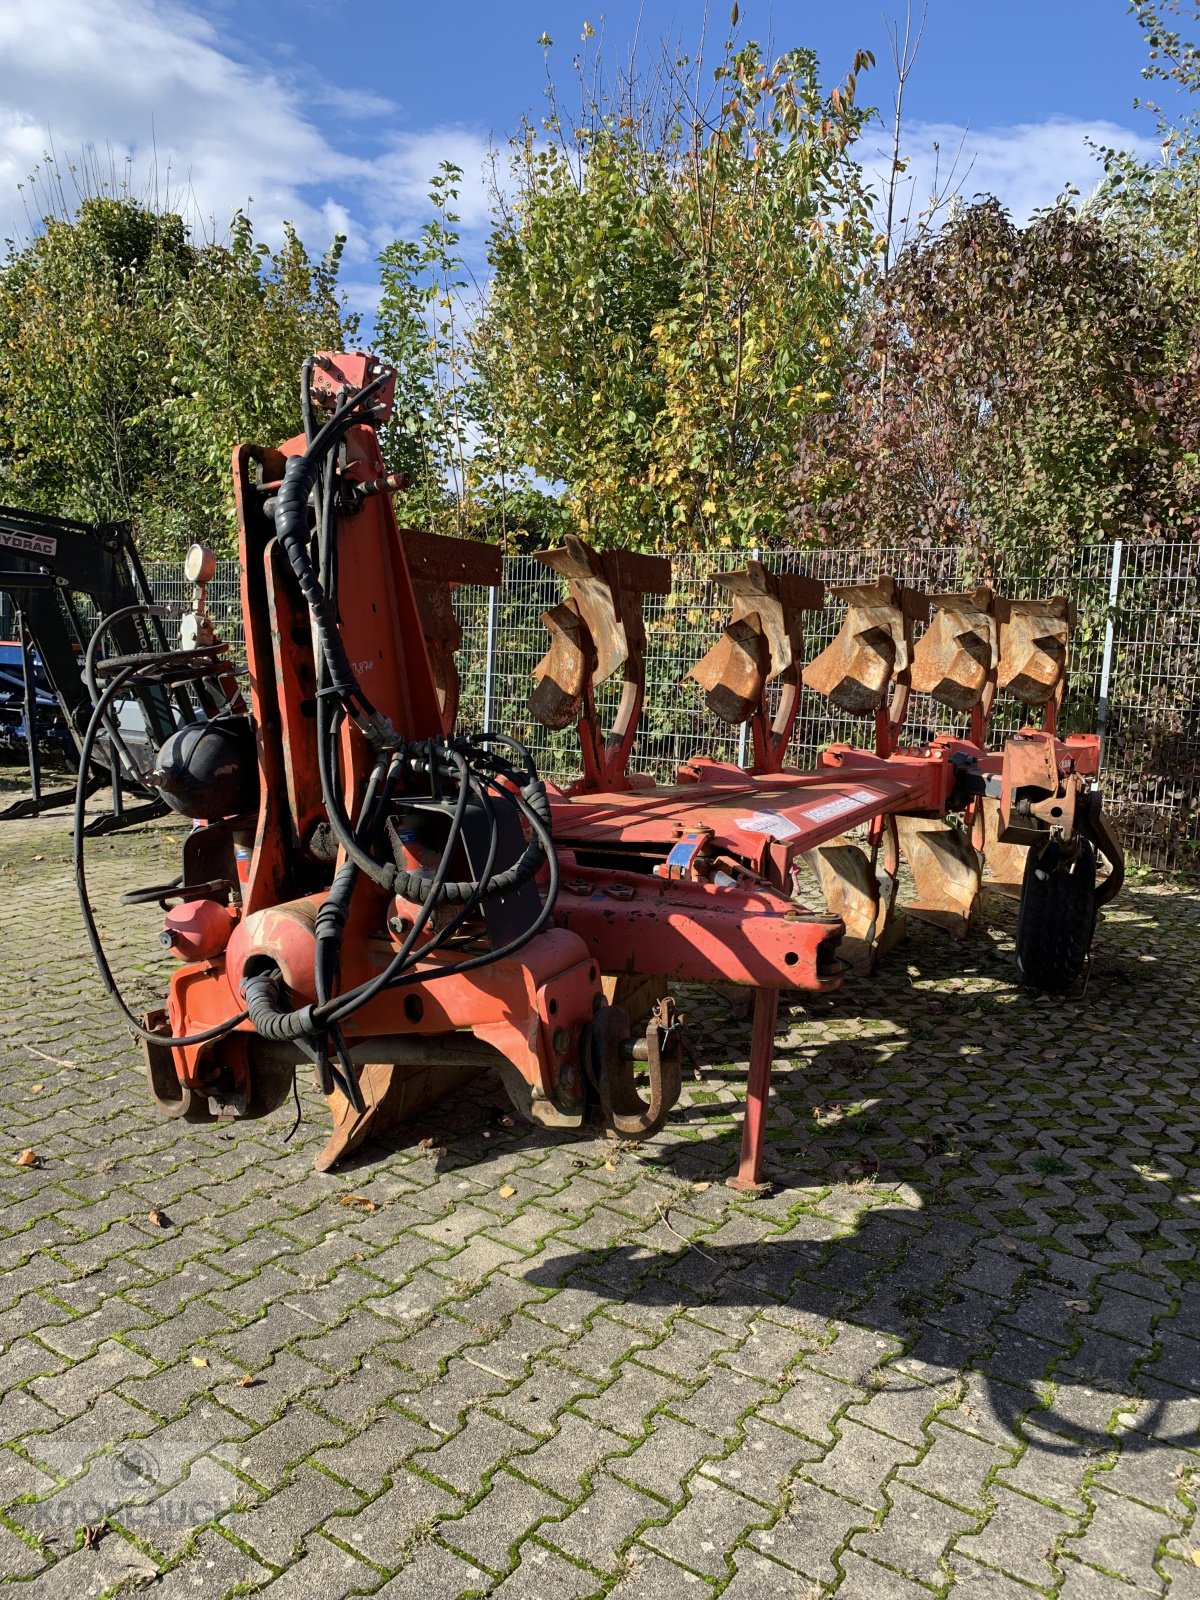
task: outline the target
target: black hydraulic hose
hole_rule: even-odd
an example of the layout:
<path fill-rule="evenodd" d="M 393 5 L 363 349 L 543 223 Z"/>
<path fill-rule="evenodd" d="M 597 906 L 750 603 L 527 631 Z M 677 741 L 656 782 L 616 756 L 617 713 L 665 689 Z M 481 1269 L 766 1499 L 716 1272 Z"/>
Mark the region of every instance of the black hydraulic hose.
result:
<path fill-rule="evenodd" d="M 275 529 L 308 604 L 326 660 L 333 689 L 346 706 L 356 702 L 368 721 L 378 717 L 356 679 L 338 629 L 335 609 L 309 559 L 308 501 L 323 460 L 353 423 L 361 405 L 387 382 L 390 374 L 385 372 L 351 397 L 314 436 L 302 456 L 290 457 L 286 464 L 283 481 L 276 496 Z"/>
<path fill-rule="evenodd" d="M 311 379 L 315 364 L 315 356 L 309 355 L 302 364 L 300 382 L 300 397 L 301 411 L 306 442 L 311 445 L 315 430 L 315 422 L 312 402 Z"/>
<path fill-rule="evenodd" d="M 460 838 L 470 792 L 464 773 L 457 802 L 451 818 L 449 835 L 431 881 L 429 894 L 422 904 L 406 937 L 386 968 L 374 978 L 336 998 L 331 1008 L 321 1007 L 322 1022 L 339 1022 L 366 1004 L 391 983 L 407 964 L 415 946 L 438 902 L 441 884 L 446 880 L 451 860 Z"/>
<path fill-rule="evenodd" d="M 330 721 L 328 694 L 319 686 L 316 707 L 316 737 L 320 785 L 328 819 L 339 844 L 358 868 L 388 893 L 393 891 L 395 869 L 391 864 L 376 861 L 363 846 L 359 839 L 342 802 L 337 765 L 336 740 L 344 713 L 341 706 L 336 707 Z"/>
<path fill-rule="evenodd" d="M 443 978 L 462 974 L 510 957 L 515 954 L 545 929 L 551 918 L 559 890 L 560 868 L 549 830 L 546 830 L 545 843 L 549 874 L 546 896 L 539 914 L 527 929 L 500 948 L 483 952 L 464 961 L 431 970 L 422 969 L 405 973 L 393 982 L 392 987 L 402 987 L 416 982 L 427 983 Z M 531 826 L 542 827 L 540 819 L 535 822 L 530 812 Z"/>
<path fill-rule="evenodd" d="M 170 614 L 171 607 L 165 604 L 139 603 L 122 607 L 102 619 L 90 637 L 84 660 L 84 679 L 94 708 L 100 696 L 96 673 L 97 656 L 101 640 L 119 623 L 141 615 L 165 616 Z M 131 778 L 146 793 L 152 792 L 141 776 L 140 771 L 120 732 L 118 719 L 106 715 L 104 727 L 110 739 L 122 759 Z"/>
<path fill-rule="evenodd" d="M 73 860 L 77 893 L 89 943 L 104 987 L 139 1038 L 166 1047 L 184 1047 L 200 1045 L 225 1036 L 246 1019 L 249 1010 L 244 1010 L 209 1029 L 193 1035 L 165 1036 L 145 1028 L 127 1004 L 117 984 L 104 950 L 88 895 L 85 865 L 85 812 L 88 789 L 87 774 L 96 738 L 109 706 L 126 684 L 136 679 L 147 667 L 135 664 L 118 671 L 98 699 L 84 736 L 76 787 L 74 813 Z"/>

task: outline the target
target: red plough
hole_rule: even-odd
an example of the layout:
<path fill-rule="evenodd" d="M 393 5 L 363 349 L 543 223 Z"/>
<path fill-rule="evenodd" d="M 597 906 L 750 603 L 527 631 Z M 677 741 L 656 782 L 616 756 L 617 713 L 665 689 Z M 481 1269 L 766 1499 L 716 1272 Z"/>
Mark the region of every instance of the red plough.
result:
<path fill-rule="evenodd" d="M 593 1108 L 620 1137 L 652 1137 L 679 1096 L 684 1039 L 668 990 L 679 981 L 742 986 L 755 992 L 747 1107 L 736 1187 L 759 1188 L 779 991 L 834 989 L 849 966 L 865 972 L 914 913 L 960 934 L 982 913 L 984 867 L 1021 894 L 1017 963 L 1025 979 L 1050 990 L 1073 982 L 1085 962 L 1098 906 L 1120 886 L 1121 852 L 1098 807 L 1096 739 L 1055 737 L 1071 619 L 1067 603 L 924 595 L 888 580 L 832 592 L 848 609 L 835 644 L 804 665 L 805 618 L 827 599 L 815 579 L 771 575 L 758 562 L 723 578 L 733 611 L 722 641 L 693 670 L 716 717 L 750 725 L 752 768 L 694 760 L 666 787 L 630 770 L 645 690 L 644 595 L 670 592 L 670 564 L 662 558 L 591 550 L 576 538 L 542 558 L 566 581 L 565 597 L 544 615 L 551 646 L 536 668 L 531 710 L 549 728 L 578 728 L 583 775 L 565 791 L 541 780 L 527 751 L 499 730 L 459 731 L 454 587 L 499 581 L 499 554 L 485 546 L 397 529 L 376 430 L 389 413 L 395 374 L 366 355 L 322 355 L 304 367 L 305 433 L 274 448 L 243 446 L 235 454 L 249 692 L 244 699 L 209 628 L 192 626 L 190 647 L 166 657 L 106 661 L 89 737 L 99 737 L 117 695 L 148 675 L 194 701 L 194 716 L 159 748 L 154 780 L 167 803 L 194 820 L 178 881 L 134 893 L 165 905 L 163 938 L 179 959 L 164 1010 L 130 1019 L 144 1042 L 150 1088 L 164 1113 L 193 1121 L 262 1114 L 281 1104 L 299 1067 L 312 1065 L 334 1125 L 317 1165 L 325 1170 L 364 1139 L 496 1064 L 517 1110 L 543 1127 L 576 1128 Z M 802 688 L 872 723 L 872 749 L 833 745 L 812 772 L 785 766 Z M 914 689 L 970 719 L 969 736 L 903 744 L 906 707 Z M 986 751 L 991 701 L 1004 688 L 1040 711 L 1041 723 Z M 595 691 L 619 673 L 622 687 L 612 729 L 601 727 Z M 80 835 L 76 842 L 83 911 L 108 986 L 116 995 L 87 898 Z M 824 905 L 810 910 L 800 897 L 802 861 L 814 871 Z M 910 866 L 917 900 L 899 904 L 900 859 Z"/>

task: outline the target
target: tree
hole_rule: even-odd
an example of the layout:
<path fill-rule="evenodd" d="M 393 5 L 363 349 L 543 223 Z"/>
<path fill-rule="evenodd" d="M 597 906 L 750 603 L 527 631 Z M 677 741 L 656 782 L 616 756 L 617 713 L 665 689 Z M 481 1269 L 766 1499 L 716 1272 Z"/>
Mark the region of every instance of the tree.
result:
<path fill-rule="evenodd" d="M 806 442 L 798 470 L 815 492 L 798 525 L 803 535 L 848 542 L 967 544 L 985 567 L 996 552 L 1014 552 L 1037 565 L 1114 535 L 1160 535 L 1174 520 L 1172 430 L 1164 399 L 1172 383 L 1170 302 L 1139 252 L 1097 212 L 1079 211 L 1064 201 L 1021 228 L 991 199 L 957 210 L 937 233 L 903 250 L 858 336 L 860 356 L 837 408 Z"/>
<path fill-rule="evenodd" d="M 862 286 L 876 244 L 861 172 L 851 152 L 865 115 L 856 104 L 856 76 L 871 60 L 861 52 L 844 84 L 825 93 L 812 52 L 794 49 L 769 64 L 753 43 L 723 51 L 711 96 L 702 93 L 703 62 L 668 55 L 647 78 L 629 71 L 610 90 L 601 71 L 580 65 L 581 112 L 568 119 L 552 88 L 551 109 L 540 130 L 528 124 L 510 149 L 511 187 L 497 183 L 489 291 L 471 338 L 472 363 L 487 393 L 487 427 L 495 458 L 565 486 L 566 503 L 579 531 L 602 542 L 669 548 L 767 543 L 785 531 L 800 493 L 791 462 L 803 419 L 829 405 L 841 382 L 843 321 Z"/>
<path fill-rule="evenodd" d="M 317 348 L 340 348 L 354 335 L 355 319 L 346 317 L 336 287 L 342 240 L 314 264 L 292 229 L 275 252 L 254 241 L 250 220 L 239 213 L 224 243 L 197 244 L 179 215 L 159 210 L 127 193 L 89 192 L 73 211 L 47 215 L 35 237 L 10 249 L 0 268 L 0 499 L 34 509 L 92 518 L 132 518 L 144 554 L 176 552 L 195 538 L 229 549 L 234 530 L 229 460 L 233 444 L 244 439 L 271 441 L 300 429 L 298 371 L 304 356 Z"/>

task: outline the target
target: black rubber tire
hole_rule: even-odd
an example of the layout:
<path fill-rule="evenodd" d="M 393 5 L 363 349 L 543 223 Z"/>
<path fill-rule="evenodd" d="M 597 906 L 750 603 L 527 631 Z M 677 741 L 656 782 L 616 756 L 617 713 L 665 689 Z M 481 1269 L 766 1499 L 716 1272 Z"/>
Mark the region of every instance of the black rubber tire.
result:
<path fill-rule="evenodd" d="M 1068 989 L 1083 973 L 1096 925 L 1096 851 L 1088 839 L 1080 837 L 1075 855 L 1046 870 L 1039 865 L 1043 852 L 1036 847 L 1030 849 L 1023 880 L 1016 936 L 1016 966 L 1022 982 L 1043 992 L 1058 993 Z"/>

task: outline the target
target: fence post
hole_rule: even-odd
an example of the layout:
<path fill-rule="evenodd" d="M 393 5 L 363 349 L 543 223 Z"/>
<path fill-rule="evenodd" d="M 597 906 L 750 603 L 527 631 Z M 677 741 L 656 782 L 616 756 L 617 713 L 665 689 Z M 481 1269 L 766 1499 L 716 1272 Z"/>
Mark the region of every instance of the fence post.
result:
<path fill-rule="evenodd" d="M 497 588 L 493 585 L 488 591 L 487 619 L 485 653 L 485 673 L 483 715 L 484 731 L 492 732 L 492 717 L 494 673 L 495 636 L 497 597 Z"/>
<path fill-rule="evenodd" d="M 740 725 L 738 738 L 737 763 L 738 767 L 744 767 L 747 737 L 747 724 L 744 720 Z M 756 545 L 751 552 L 751 559 L 755 561 L 761 561 L 761 550 Z"/>
<path fill-rule="evenodd" d="M 1104 743 L 1108 722 L 1109 696 L 1114 640 L 1115 609 L 1117 601 L 1122 562 L 1123 542 L 1118 539 L 1113 543 L 1100 685 L 1097 721 L 1097 731 L 1101 744 L 1101 757 L 1103 757 Z"/>

